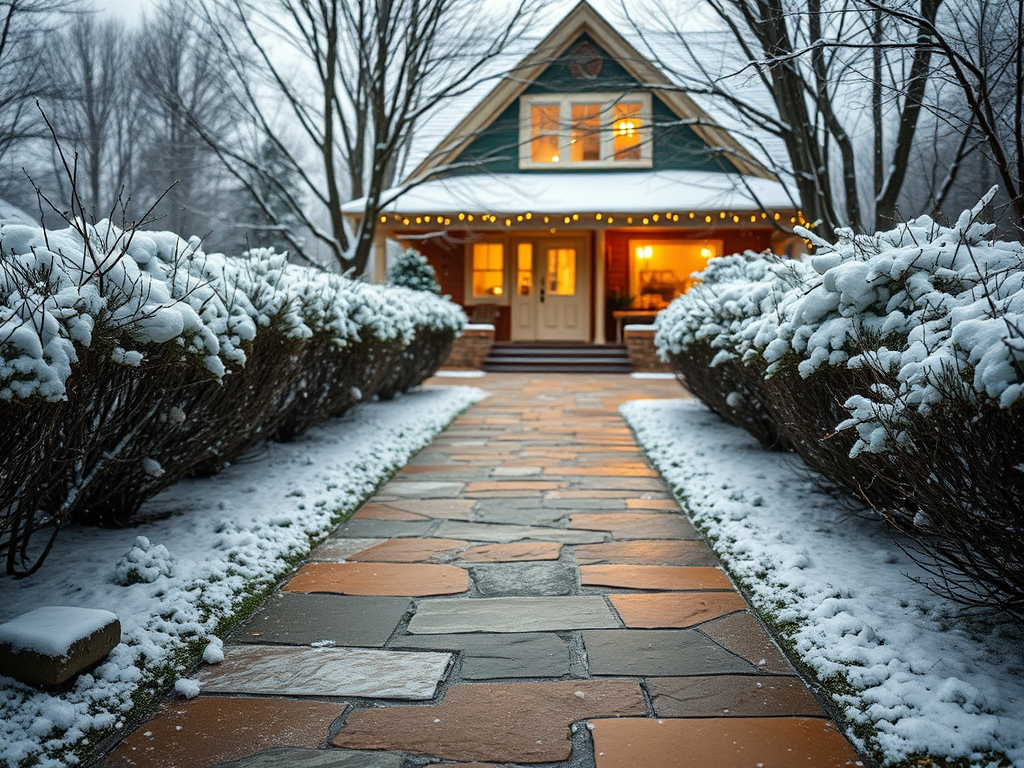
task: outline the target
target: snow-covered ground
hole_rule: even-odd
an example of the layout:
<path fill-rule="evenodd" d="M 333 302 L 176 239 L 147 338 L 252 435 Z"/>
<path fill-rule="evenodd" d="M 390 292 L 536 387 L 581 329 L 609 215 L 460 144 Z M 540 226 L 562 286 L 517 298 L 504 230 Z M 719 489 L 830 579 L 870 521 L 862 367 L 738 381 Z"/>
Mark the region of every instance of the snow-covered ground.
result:
<path fill-rule="evenodd" d="M 907 577 L 926 576 L 893 542 L 880 521 L 852 514 L 839 501 L 820 489 L 797 456 L 763 451 L 749 434 L 722 421 L 696 401 L 632 401 L 621 408 L 649 456 L 707 536 L 732 575 L 752 597 L 754 604 L 790 639 L 800 659 L 825 686 L 850 725 L 849 735 L 882 762 L 916 765 L 918 756 L 966 758 L 972 766 L 1002 766 L 993 756 L 1005 755 L 1013 766 L 1024 766 L 1024 636 L 1019 627 L 1000 625 L 984 615 L 970 614 Z"/>
<path fill-rule="evenodd" d="M 67 693 L 51 696 L 0 675 L 0 766 L 16 766 L 30 757 L 47 768 L 76 764 L 77 756 L 69 751 L 108 729 L 123 727 L 125 714 L 152 688 L 156 676 L 175 663 L 184 671 L 185 651 L 209 644 L 219 623 L 236 612 L 241 601 L 270 587 L 323 536 L 467 406 L 485 396 L 481 390 L 463 387 L 422 389 L 387 402 L 365 403 L 341 418 L 328 421 L 289 444 L 266 443 L 251 456 L 214 477 L 180 482 L 147 503 L 133 527 L 118 530 L 75 528 L 63 531 L 42 570 L 26 580 L 0 579 L 0 623 L 45 604 L 112 610 L 122 622 L 122 641 L 101 666 L 78 679 Z"/>

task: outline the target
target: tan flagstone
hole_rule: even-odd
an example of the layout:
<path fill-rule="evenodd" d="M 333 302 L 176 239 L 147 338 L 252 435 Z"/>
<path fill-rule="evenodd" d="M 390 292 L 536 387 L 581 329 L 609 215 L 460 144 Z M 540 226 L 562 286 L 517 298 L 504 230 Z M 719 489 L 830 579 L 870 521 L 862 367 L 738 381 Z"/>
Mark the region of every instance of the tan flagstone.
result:
<path fill-rule="evenodd" d="M 581 578 L 583 586 L 597 586 L 664 591 L 725 590 L 733 589 L 731 582 L 720 568 L 696 566 L 603 565 L 585 565 L 580 567 Z"/>
<path fill-rule="evenodd" d="M 318 747 L 326 736 L 332 723 L 346 708 L 346 704 L 279 699 L 201 697 L 188 701 L 175 701 L 161 706 L 154 716 L 130 734 L 101 764 L 106 768 L 204 768 L 276 747 Z"/>
<path fill-rule="evenodd" d="M 635 540 L 579 545 L 575 545 L 574 551 L 577 562 L 581 565 L 599 564 L 676 565 L 715 565 L 717 561 L 706 545 L 699 541 L 657 540 Z"/>
<path fill-rule="evenodd" d="M 823 719 L 797 718 L 723 718 L 679 719 L 623 718 L 591 720 L 596 766 L 602 768 L 737 768 L 761 765 L 765 768 L 849 768 L 863 764 L 833 723 Z"/>
<path fill-rule="evenodd" d="M 660 628 L 685 628 L 731 613 L 745 610 L 747 606 L 743 598 L 734 591 L 716 592 L 675 592 L 648 594 L 612 594 L 610 600 L 626 626 L 630 628 L 655 629 Z"/>
<path fill-rule="evenodd" d="M 348 718 L 331 744 L 345 748 L 398 750 L 454 760 L 474 760 L 492 762 L 543 763 L 566 760 L 571 756 L 570 723 L 589 717 L 614 717 L 646 714 L 646 705 L 638 683 L 630 680 L 609 679 L 528 683 L 462 684 L 451 687 L 439 705 L 380 707 L 356 710 Z"/>
<path fill-rule="evenodd" d="M 324 592 L 354 595 L 422 596 L 452 594 L 464 592 L 469 588 L 468 574 L 464 569 L 449 565 L 390 563 L 314 563 L 306 565 L 283 587 L 283 591 L 300 592 Z"/>
<path fill-rule="evenodd" d="M 462 561 L 469 562 L 518 562 L 525 561 L 558 560 L 563 544 L 553 542 L 546 542 L 524 541 L 501 544 L 492 544 L 473 547 L 463 551 L 459 556 Z"/>

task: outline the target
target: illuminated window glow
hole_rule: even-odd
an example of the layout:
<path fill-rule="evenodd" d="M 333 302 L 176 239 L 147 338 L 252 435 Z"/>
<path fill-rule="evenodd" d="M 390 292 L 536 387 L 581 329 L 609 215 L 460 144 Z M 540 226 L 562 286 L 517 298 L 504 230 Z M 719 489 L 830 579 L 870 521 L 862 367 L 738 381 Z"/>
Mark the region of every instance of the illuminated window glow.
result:
<path fill-rule="evenodd" d="M 630 240 L 629 251 L 631 255 L 630 285 L 629 294 L 635 297 L 633 308 L 647 310 L 661 310 L 674 298 L 690 289 L 694 283 L 692 273 L 703 270 L 708 260 L 722 253 L 722 241 L 698 241 Z"/>
<path fill-rule="evenodd" d="M 472 294 L 474 298 L 494 298 L 501 297 L 504 292 L 504 268 L 503 247 L 501 243 L 474 243 L 472 257 Z"/>
<path fill-rule="evenodd" d="M 650 167 L 652 163 L 651 138 L 651 95 L 599 93 L 567 95 L 528 95 L 521 97 L 520 162 L 521 167 L 548 166 L 554 164 L 578 167 L 613 167 L 617 166 Z"/>

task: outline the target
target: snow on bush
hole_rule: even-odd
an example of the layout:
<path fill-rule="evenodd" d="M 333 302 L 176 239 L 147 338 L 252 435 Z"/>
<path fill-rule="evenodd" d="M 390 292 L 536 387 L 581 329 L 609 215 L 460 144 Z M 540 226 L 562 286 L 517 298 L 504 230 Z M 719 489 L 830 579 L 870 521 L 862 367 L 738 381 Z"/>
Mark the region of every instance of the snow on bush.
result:
<path fill-rule="evenodd" d="M 0 227 L 0 427 L 9 437 L 0 456 L 0 551 L 9 573 L 23 569 L 29 535 L 42 525 L 79 521 L 124 525 L 145 498 L 188 473 L 210 473 L 263 438 L 290 439 L 328 416 L 339 415 L 363 398 L 392 396 L 419 383 L 441 364 L 466 319 L 460 307 L 436 295 L 394 286 L 374 286 L 323 271 L 289 264 L 285 255 L 261 248 L 236 257 L 204 253 L 197 237 L 186 241 L 172 233 L 124 230 L 106 221 L 93 226 L 76 223 L 59 232 L 15 224 Z"/>
<path fill-rule="evenodd" d="M 732 257 L 705 277 L 706 283 L 677 299 L 660 318 L 656 342 L 690 388 L 716 412 L 750 431 L 768 446 L 774 431 L 813 467 L 883 514 L 891 525 L 912 538 L 916 554 L 935 576 L 934 587 L 971 603 L 997 605 L 1011 615 L 1024 618 L 1024 549 L 1019 544 L 1019 499 L 1024 496 L 1024 447 L 1019 403 L 1024 386 L 1024 245 L 991 240 L 993 226 L 978 221 L 994 190 L 949 227 L 924 217 L 866 237 L 841 229 L 834 244 L 801 229 L 817 249 L 808 266 L 794 267 L 783 276 L 768 258 Z"/>

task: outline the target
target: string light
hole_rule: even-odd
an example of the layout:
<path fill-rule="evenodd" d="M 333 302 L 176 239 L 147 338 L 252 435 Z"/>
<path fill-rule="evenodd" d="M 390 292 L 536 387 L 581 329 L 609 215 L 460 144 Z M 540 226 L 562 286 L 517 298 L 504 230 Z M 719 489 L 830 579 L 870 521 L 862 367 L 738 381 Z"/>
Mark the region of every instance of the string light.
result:
<path fill-rule="evenodd" d="M 451 217 L 441 214 L 422 214 L 414 217 L 414 224 L 433 224 L 439 226 L 451 226 L 454 217 L 460 222 L 473 223 L 475 219 L 492 224 L 500 224 L 502 220 L 507 228 L 533 221 L 533 212 L 509 214 L 500 218 L 493 214 L 474 214 L 460 212 Z M 696 222 L 702 217 L 705 224 L 713 224 L 715 218 L 713 213 L 702 213 L 691 211 L 687 213 L 658 212 L 645 215 L 624 215 L 626 225 L 643 226 L 678 223 L 682 216 Z M 560 219 L 565 225 L 587 221 L 598 222 L 604 225 L 612 225 L 615 220 L 614 215 L 596 212 L 585 214 L 578 213 L 551 215 L 538 215 L 538 224 L 541 219 L 545 225 L 550 225 L 553 219 Z M 780 222 L 784 221 L 783 213 L 766 211 L 737 213 L 729 211 L 718 211 L 718 219 L 725 223 L 743 224 L 748 215 L 751 224 L 757 224 L 759 220 Z M 410 226 L 412 220 L 399 214 L 378 214 L 378 220 L 382 225 L 392 221 L 397 225 Z M 811 225 L 798 210 L 795 216 L 788 216 L 790 224 Z"/>

